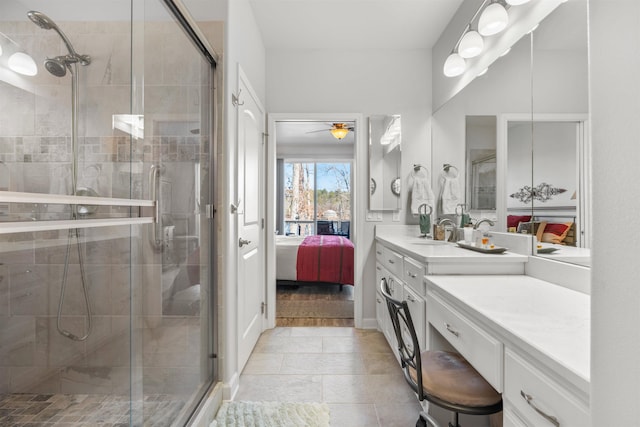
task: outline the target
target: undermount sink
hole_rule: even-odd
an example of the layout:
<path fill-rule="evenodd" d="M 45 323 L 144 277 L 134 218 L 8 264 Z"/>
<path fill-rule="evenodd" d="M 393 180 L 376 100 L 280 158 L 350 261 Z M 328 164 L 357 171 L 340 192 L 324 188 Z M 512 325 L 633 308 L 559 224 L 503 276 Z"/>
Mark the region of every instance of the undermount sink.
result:
<path fill-rule="evenodd" d="M 421 240 L 413 240 L 409 242 L 410 244 L 419 245 L 426 245 L 431 246 L 440 245 L 444 245 L 448 244 L 448 242 L 443 240 L 423 239 L 419 239 Z"/>

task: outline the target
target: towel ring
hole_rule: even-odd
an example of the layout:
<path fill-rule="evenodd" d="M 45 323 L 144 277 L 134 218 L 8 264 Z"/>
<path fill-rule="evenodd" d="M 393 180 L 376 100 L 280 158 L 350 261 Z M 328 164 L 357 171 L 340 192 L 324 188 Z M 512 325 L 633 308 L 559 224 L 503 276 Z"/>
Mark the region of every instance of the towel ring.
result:
<path fill-rule="evenodd" d="M 443 170 L 448 173 L 451 168 L 455 169 L 456 172 L 459 172 L 457 168 L 457 167 L 454 166 L 450 164 L 446 163 L 444 164 L 443 165 Z"/>
<path fill-rule="evenodd" d="M 415 172 L 418 172 L 421 168 L 428 172 L 429 172 L 428 169 L 420 164 L 414 164 L 413 167 Z"/>
<path fill-rule="evenodd" d="M 418 214 L 432 215 L 433 209 L 430 205 L 425 204 L 421 204 L 418 208 Z M 427 211 L 427 206 L 429 209 L 428 213 Z M 424 207 L 424 212 L 422 212 L 422 211 Z"/>

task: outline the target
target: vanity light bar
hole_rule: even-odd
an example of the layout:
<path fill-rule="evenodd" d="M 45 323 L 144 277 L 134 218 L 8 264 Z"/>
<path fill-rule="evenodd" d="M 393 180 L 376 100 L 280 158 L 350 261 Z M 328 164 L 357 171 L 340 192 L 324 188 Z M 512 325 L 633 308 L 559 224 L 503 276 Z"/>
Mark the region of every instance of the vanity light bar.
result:
<path fill-rule="evenodd" d="M 511 6 L 518 6 L 529 2 L 531 0 L 505 0 L 488 0 L 484 0 L 476 11 L 459 38 L 450 54 L 446 59 L 443 68 L 444 75 L 448 77 L 456 77 L 464 74 L 467 68 L 466 60 L 480 55 L 484 48 L 484 41 L 483 36 L 491 36 L 501 32 L 509 25 L 509 17 L 506 9 Z M 478 16 L 477 29 L 473 29 L 472 25 Z"/>

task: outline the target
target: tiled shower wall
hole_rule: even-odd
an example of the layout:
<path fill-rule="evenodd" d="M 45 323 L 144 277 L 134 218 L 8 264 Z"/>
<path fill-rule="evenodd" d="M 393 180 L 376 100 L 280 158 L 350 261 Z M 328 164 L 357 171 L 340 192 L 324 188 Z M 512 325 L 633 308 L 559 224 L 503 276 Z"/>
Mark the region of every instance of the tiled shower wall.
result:
<path fill-rule="evenodd" d="M 184 277 L 185 254 L 175 254 L 169 257 L 149 247 L 149 227 L 138 226 L 83 230 L 87 240 L 85 262 L 93 314 L 93 332 L 86 342 L 71 341 L 56 332 L 56 316 L 64 267 L 67 233 L 62 231 L 5 235 L 0 237 L 0 393 L 24 392 L 51 393 L 102 393 L 129 394 L 131 382 L 142 381 L 144 393 L 189 394 L 200 382 L 201 310 L 166 313 L 166 298 Z M 151 164 L 162 163 L 173 178 L 169 186 L 173 203 L 166 207 L 169 219 L 176 219 L 175 236 L 188 238 L 195 230 L 194 210 L 184 204 L 184 196 L 194 192 L 195 178 L 183 175 L 192 172 L 195 163 L 208 157 L 208 136 L 180 129 L 173 135 L 163 123 L 190 123 L 200 121 L 201 70 L 179 45 L 175 27 L 161 23 L 144 23 L 144 46 L 134 46 L 134 55 L 144 55 L 144 86 L 145 139 L 134 139 L 112 127 L 112 115 L 131 112 L 131 23 L 58 22 L 79 53 L 92 55 L 92 64 L 80 68 L 79 156 L 78 185 L 93 188 L 101 197 L 148 198 L 148 171 Z M 0 189 L 41 193 L 70 194 L 71 109 L 70 77 L 52 77 L 39 64 L 39 75 L 29 80 L 25 78 L 21 89 L 0 81 Z M 55 32 L 41 30 L 25 18 L 25 22 L 2 23 L 0 30 L 21 45 L 41 65 L 45 58 L 67 53 L 63 44 Z M 77 255 L 73 248 L 62 325 L 79 335 L 87 328 Z M 62 206 L 13 205 L 0 207 L 0 220 L 68 219 L 69 208 Z M 124 215 L 128 211 L 101 207 L 95 215 Z"/>

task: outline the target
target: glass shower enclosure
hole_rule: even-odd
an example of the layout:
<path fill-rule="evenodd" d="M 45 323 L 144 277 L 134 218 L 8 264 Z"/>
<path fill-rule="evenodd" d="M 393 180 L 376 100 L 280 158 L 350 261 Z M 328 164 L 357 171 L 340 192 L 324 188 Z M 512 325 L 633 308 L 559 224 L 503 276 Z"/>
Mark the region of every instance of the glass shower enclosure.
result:
<path fill-rule="evenodd" d="M 0 425 L 65 425 L 156 426 L 185 425 L 216 377 L 215 354 L 216 321 L 213 252 L 215 238 L 212 216 L 215 140 L 214 100 L 215 56 L 206 50 L 183 16 L 176 17 L 174 4 L 160 0 L 126 1 L 4 0 L 0 5 Z"/>

